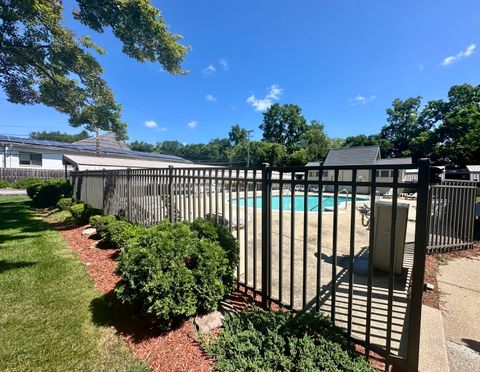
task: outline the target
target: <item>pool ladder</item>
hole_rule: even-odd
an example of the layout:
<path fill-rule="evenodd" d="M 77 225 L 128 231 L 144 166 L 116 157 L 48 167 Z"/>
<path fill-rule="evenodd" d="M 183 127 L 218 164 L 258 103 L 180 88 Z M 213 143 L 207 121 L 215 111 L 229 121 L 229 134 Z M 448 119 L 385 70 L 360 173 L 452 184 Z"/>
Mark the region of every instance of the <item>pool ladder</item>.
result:
<path fill-rule="evenodd" d="M 338 192 L 338 195 L 342 194 L 340 193 L 344 193 L 346 194 L 345 203 L 345 209 L 347 209 L 348 203 L 349 194 L 348 190 L 344 188 Z M 326 199 L 322 201 L 325 202 L 329 200 L 335 196 L 333 194 Z M 313 211 L 316 208 L 318 208 L 318 204 L 313 207 L 309 209 L 309 211 Z"/>

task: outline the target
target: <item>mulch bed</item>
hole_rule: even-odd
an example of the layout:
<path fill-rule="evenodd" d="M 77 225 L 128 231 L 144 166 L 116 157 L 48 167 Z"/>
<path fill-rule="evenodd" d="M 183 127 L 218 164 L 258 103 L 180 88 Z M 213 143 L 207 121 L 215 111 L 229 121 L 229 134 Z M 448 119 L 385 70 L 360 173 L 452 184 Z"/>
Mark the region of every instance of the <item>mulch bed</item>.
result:
<path fill-rule="evenodd" d="M 190 320 L 178 325 L 175 329 L 167 332 L 158 331 L 151 320 L 140 315 L 139 310 L 123 304 L 116 300 L 113 290 L 120 277 L 115 273 L 116 265 L 115 259 L 118 250 L 105 247 L 97 248 L 98 242 L 80 234 L 86 227 L 66 228 L 56 225 L 60 232 L 66 239 L 69 249 L 77 253 L 79 258 L 85 265 L 90 276 L 93 280 L 97 289 L 101 291 L 104 295 L 92 302 L 92 311 L 95 322 L 114 327 L 118 335 L 125 341 L 126 345 L 133 353 L 136 358 L 147 360 L 153 371 L 211 371 L 214 362 L 203 351 L 198 343 L 194 326 Z M 95 319 L 97 311 L 101 315 L 99 308 L 105 309 L 106 306 L 110 311 L 108 319 Z"/>
<path fill-rule="evenodd" d="M 113 327 L 118 335 L 124 340 L 126 345 L 133 353 L 136 358 L 146 360 L 154 371 L 213 371 L 214 361 L 204 353 L 198 342 L 196 329 L 191 320 L 184 321 L 172 330 L 165 332 L 159 331 L 153 320 L 143 315 L 141 311 L 133 306 L 119 302 L 114 293 L 114 287 L 121 277 L 115 273 L 117 264 L 115 260 L 118 254 L 118 250 L 110 247 L 103 247 L 100 241 L 81 234 L 86 226 L 78 227 L 69 227 L 59 223 L 47 221 L 57 229 L 66 240 L 69 249 L 77 253 L 80 260 L 85 266 L 97 289 L 102 292 L 102 296 L 92 301 L 92 317 L 97 324 Z M 261 307 L 262 303 L 261 295 L 241 287 L 230 295 L 222 305 L 235 311 L 242 311 L 254 305 Z M 370 351 L 369 359 L 372 365 L 379 370 L 385 370 L 383 358 Z M 269 306 L 271 311 L 283 311 L 281 307 L 273 303 Z M 356 349 L 361 355 L 365 353 L 364 347 L 355 344 Z"/>

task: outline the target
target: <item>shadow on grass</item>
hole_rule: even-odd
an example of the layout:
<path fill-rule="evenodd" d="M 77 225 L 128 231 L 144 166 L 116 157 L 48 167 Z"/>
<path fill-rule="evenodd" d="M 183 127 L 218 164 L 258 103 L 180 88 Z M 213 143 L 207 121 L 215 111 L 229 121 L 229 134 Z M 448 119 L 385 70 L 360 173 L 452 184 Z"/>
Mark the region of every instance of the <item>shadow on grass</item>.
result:
<path fill-rule="evenodd" d="M 7 271 L 22 268 L 28 267 L 32 266 L 36 264 L 36 262 L 20 261 L 16 262 L 12 261 L 0 260 L 0 274 Z"/>
<path fill-rule="evenodd" d="M 114 327 L 118 334 L 128 337 L 135 343 L 139 343 L 150 338 L 154 338 L 166 334 L 180 326 L 184 321 L 180 321 L 168 330 L 162 330 L 161 324 L 155 319 L 144 314 L 142 310 L 137 306 L 121 302 L 116 296 L 113 290 L 103 295 L 92 300 L 90 307 L 92 315 L 92 321 L 96 324 L 101 326 Z"/>

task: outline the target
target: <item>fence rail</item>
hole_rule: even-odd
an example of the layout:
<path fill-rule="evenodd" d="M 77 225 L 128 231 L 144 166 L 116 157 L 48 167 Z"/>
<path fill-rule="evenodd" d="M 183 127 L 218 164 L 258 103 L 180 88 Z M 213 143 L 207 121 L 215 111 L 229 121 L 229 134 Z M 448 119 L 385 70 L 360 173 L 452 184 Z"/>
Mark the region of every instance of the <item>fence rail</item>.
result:
<path fill-rule="evenodd" d="M 418 370 L 420 323 L 425 257 L 428 235 L 429 203 L 429 162 L 423 159 L 418 165 L 393 165 L 338 167 L 312 167 L 182 168 L 73 172 L 72 177 L 75 197 L 109 214 L 120 215 L 144 225 L 152 225 L 164 219 L 174 222 L 182 220 L 191 221 L 200 217 L 214 218 L 232 231 L 240 245 L 240 262 L 236 271 L 238 284 L 261 295 L 266 306 L 276 303 L 295 310 L 310 309 L 327 314 L 356 343 L 364 346 L 366 354 L 373 351 L 385 358 L 387 367 L 394 364 L 400 370 Z M 417 192 L 416 212 L 411 224 L 399 211 L 403 209 L 413 211 L 409 204 L 397 201 L 404 186 Z M 403 170 L 419 168 L 418 183 L 403 183 L 400 178 Z M 376 172 L 381 169 L 393 170 L 391 180 L 376 181 Z M 380 188 L 391 189 L 391 201 L 381 201 L 376 191 Z M 312 174 L 322 175 L 324 170 L 334 170 L 334 180 L 313 179 Z M 382 256 L 387 263 L 382 272 L 377 262 Z M 350 171 L 350 179 L 339 178 L 342 170 Z M 360 170 L 369 172 L 369 176 L 356 177 Z M 399 259 L 401 269 L 400 275 L 394 274 Z M 361 195 L 358 190 L 369 190 L 370 195 Z M 376 214 L 387 211 L 376 222 Z M 369 223 L 359 223 L 360 218 L 367 218 Z M 323 191 L 328 184 L 334 192 Z M 398 249 L 406 250 L 397 258 Z"/>
<path fill-rule="evenodd" d="M 430 186 L 430 210 L 429 237 L 427 252 L 429 253 L 444 252 L 463 249 L 473 248 L 474 236 L 475 207 L 477 188 L 477 183 L 473 181 L 446 180 L 438 184 Z"/>
<path fill-rule="evenodd" d="M 0 180 L 4 180 L 10 182 L 16 182 L 26 178 L 50 179 L 53 178 L 65 178 L 66 174 L 64 170 L 35 169 L 23 168 L 0 168 Z"/>

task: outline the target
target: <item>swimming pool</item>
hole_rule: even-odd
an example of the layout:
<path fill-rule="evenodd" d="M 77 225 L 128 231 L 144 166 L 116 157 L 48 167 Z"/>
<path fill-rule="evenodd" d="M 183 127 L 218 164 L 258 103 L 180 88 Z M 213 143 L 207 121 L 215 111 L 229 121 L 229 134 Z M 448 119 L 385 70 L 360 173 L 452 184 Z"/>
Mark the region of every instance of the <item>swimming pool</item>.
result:
<path fill-rule="evenodd" d="M 307 211 L 318 211 L 319 199 L 318 195 L 309 195 L 307 199 Z M 334 200 L 333 196 L 327 195 L 322 196 L 322 210 L 333 210 L 334 204 Z M 305 201 L 303 195 L 295 195 L 295 211 L 303 212 L 305 209 Z M 291 211 L 292 207 L 292 199 L 291 195 L 283 195 L 282 204 L 283 211 Z M 275 194 L 272 198 L 272 210 L 280 210 L 280 196 Z M 338 196 L 338 203 L 339 207 L 343 207 L 347 198 L 344 196 Z M 256 208 L 262 208 L 262 200 L 261 196 L 256 196 Z M 247 197 L 247 207 L 254 207 L 254 197 Z M 245 202 L 244 198 L 240 198 L 240 206 L 244 206 Z M 233 205 L 236 205 L 236 199 L 232 199 Z M 357 197 L 356 201 L 365 200 Z M 348 202 L 351 203 L 351 197 L 348 197 Z"/>

